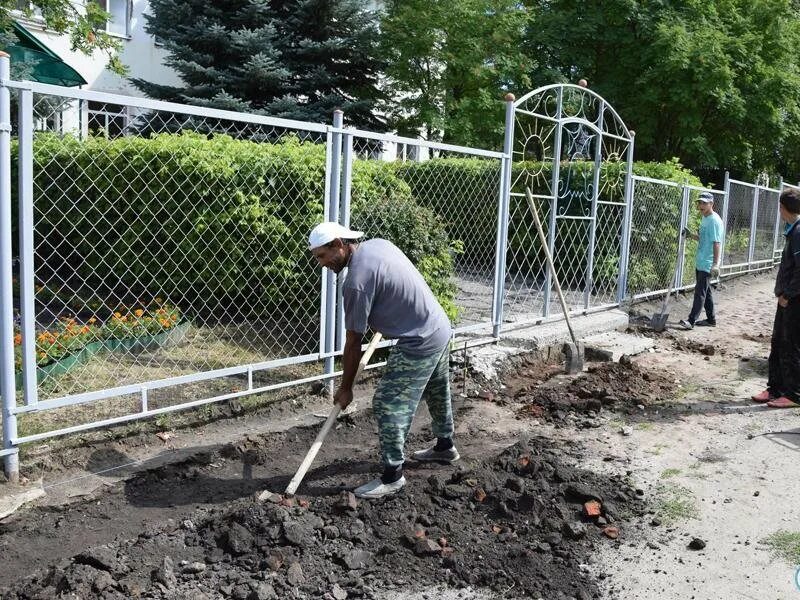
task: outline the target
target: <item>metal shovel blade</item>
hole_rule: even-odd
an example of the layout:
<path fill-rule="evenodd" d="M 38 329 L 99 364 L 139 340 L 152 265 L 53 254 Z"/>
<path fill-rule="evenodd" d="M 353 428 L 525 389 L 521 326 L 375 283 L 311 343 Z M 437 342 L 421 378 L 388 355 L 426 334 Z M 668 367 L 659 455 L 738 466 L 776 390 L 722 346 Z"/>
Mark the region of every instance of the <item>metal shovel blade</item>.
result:
<path fill-rule="evenodd" d="M 662 332 L 666 328 L 666 324 L 670 313 L 660 313 L 654 314 L 651 318 L 651 322 L 650 324 L 652 329 L 657 332 Z"/>

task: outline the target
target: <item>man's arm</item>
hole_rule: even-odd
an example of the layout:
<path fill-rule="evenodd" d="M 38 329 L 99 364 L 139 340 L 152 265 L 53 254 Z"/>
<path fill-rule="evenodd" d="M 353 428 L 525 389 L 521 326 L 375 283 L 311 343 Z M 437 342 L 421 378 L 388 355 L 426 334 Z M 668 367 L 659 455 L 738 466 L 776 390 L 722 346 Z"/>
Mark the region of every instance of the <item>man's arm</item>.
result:
<path fill-rule="evenodd" d="M 792 272 L 792 276 L 785 288 L 781 296 L 784 300 L 780 306 L 787 306 L 789 300 L 800 296 L 800 235 L 793 234 L 790 242 L 790 246 L 789 250 L 792 254 L 793 267 Z"/>
<path fill-rule="evenodd" d="M 341 382 L 337 390 L 334 395 L 334 402 L 344 409 L 352 402 L 354 380 L 362 354 L 361 345 L 363 334 L 351 330 L 347 330 L 345 344 L 343 352 L 343 373 Z"/>
<path fill-rule="evenodd" d="M 711 269 L 711 272 L 713 275 L 715 270 L 717 276 L 719 273 L 720 264 L 721 244 L 720 242 L 713 242 L 713 261 Z"/>

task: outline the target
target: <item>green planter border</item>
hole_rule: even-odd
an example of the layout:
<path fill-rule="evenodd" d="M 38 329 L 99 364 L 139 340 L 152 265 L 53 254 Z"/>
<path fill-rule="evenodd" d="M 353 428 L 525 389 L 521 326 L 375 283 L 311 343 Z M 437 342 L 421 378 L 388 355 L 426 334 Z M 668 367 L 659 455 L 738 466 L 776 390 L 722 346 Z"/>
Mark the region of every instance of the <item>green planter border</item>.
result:
<path fill-rule="evenodd" d="M 88 344 L 75 353 L 36 369 L 38 383 L 49 377 L 56 377 L 67 373 L 74 368 L 89 361 L 96 355 L 105 351 L 112 352 L 124 352 L 137 353 L 178 344 L 184 339 L 191 325 L 190 321 L 186 321 L 165 332 L 153 335 L 147 335 L 134 338 L 112 339 L 94 342 Z M 23 372 L 16 372 L 16 389 L 21 391 L 23 383 Z"/>

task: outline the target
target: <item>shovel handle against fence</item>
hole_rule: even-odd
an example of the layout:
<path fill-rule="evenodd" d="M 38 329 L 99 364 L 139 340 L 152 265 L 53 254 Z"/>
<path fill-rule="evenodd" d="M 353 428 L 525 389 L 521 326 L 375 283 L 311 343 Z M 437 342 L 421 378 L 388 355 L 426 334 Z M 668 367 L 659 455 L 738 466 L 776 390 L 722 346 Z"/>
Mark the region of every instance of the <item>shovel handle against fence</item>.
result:
<path fill-rule="evenodd" d="M 543 248 L 549 270 L 561 304 L 563 313 L 567 327 L 574 344 L 577 346 L 578 342 L 574 333 L 569 315 L 569 311 L 558 279 L 549 247 L 533 196 L 529 188 L 526 187 L 526 195 L 529 206 L 533 216 L 539 238 Z"/>
<path fill-rule="evenodd" d="M 321 446 L 324 441 L 342 409 L 338 404 L 335 404 L 296 473 L 285 490 L 285 495 L 293 495 L 296 491 L 314 460 Z M 370 359 L 382 337 L 382 333 L 375 333 L 364 352 L 358 364 L 357 370 L 354 378 L 354 382 L 358 380 Z"/>

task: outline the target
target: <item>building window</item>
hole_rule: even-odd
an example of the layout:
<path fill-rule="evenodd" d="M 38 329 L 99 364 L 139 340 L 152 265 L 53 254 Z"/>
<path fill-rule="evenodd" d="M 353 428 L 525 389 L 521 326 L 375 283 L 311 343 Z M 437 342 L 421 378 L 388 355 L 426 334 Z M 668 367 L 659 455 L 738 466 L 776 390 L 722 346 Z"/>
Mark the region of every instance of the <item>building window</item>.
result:
<path fill-rule="evenodd" d="M 123 37 L 130 37 L 130 5 L 129 0 L 95 0 L 100 7 L 105 11 L 110 14 L 110 18 L 106 24 L 106 31 L 110 34 Z"/>
<path fill-rule="evenodd" d="M 128 124 L 129 118 L 126 106 L 111 104 L 88 101 L 88 128 L 90 135 L 100 135 L 110 138 L 115 138 L 120 137 L 125 134 L 125 130 Z"/>

